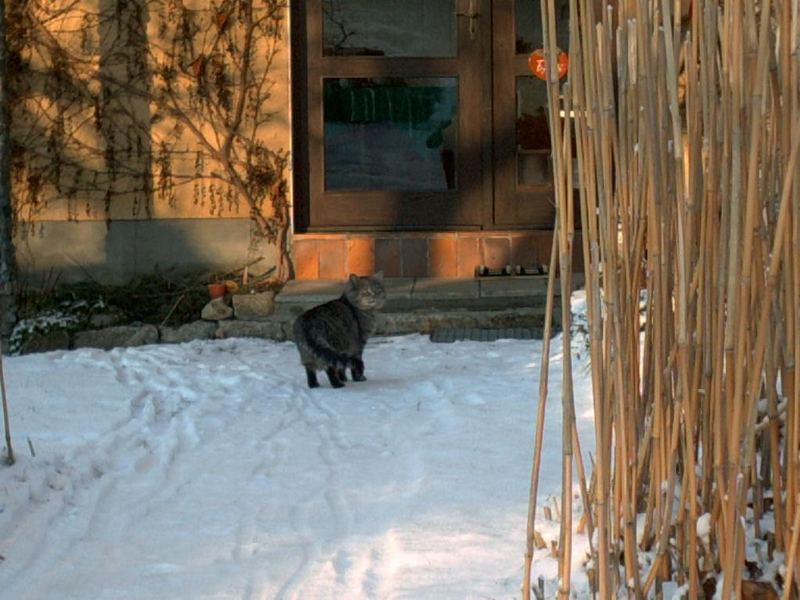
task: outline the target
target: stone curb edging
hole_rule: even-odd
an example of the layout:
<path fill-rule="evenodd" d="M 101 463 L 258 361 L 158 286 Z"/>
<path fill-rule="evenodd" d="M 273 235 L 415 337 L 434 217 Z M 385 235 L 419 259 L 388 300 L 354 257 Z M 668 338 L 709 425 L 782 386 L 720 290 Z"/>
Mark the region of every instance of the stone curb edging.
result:
<path fill-rule="evenodd" d="M 80 331 L 71 334 L 63 330 L 33 335 L 23 346 L 20 354 L 84 348 L 94 348 L 108 350 L 119 347 L 131 347 L 160 343 L 182 343 L 198 340 L 207 340 L 246 337 L 284 341 L 292 339 L 293 318 L 284 317 L 256 321 L 228 320 L 215 322 L 198 320 L 176 327 L 159 327 L 147 324 L 138 326 L 126 325 Z M 541 327 L 543 323 L 543 310 L 539 308 L 517 308 L 505 310 L 485 311 L 458 310 L 391 313 L 378 313 L 375 335 L 382 336 L 418 333 L 426 335 L 439 328 L 479 328 L 494 329 L 516 327 Z"/>

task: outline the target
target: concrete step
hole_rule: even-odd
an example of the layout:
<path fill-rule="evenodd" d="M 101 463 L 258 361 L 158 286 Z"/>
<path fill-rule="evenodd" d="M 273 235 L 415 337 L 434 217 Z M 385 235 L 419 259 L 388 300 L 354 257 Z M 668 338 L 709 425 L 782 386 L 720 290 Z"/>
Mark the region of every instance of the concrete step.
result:
<path fill-rule="evenodd" d="M 503 332 L 503 338 L 512 330 L 543 331 L 547 286 L 547 276 L 511 276 L 480 279 L 392 278 L 383 280 L 387 293 L 387 302 L 376 318 L 376 335 L 389 335 L 409 333 L 431 334 L 438 331 L 456 332 L 442 335 L 465 339 L 463 331 L 489 330 L 493 333 L 468 335 L 495 339 Z M 287 333 L 293 320 L 305 310 L 340 296 L 345 284 L 344 280 L 295 280 L 289 282 L 275 298 L 275 311 L 270 319 L 282 323 Z M 560 310 L 554 310 L 554 332 L 560 331 Z"/>
<path fill-rule="evenodd" d="M 387 292 L 387 302 L 381 312 L 388 313 L 453 310 L 486 311 L 499 311 L 517 308 L 540 308 L 543 312 L 546 299 L 547 276 L 515 276 L 478 279 L 411 278 L 388 278 L 383 281 Z M 275 299 L 275 315 L 296 316 L 309 308 L 340 296 L 345 284 L 343 280 L 295 280 L 288 282 Z"/>

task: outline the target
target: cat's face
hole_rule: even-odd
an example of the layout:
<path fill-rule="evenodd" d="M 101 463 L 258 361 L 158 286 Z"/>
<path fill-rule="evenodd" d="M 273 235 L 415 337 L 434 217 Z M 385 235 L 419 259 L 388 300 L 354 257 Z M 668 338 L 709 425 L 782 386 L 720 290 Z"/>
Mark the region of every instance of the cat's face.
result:
<path fill-rule="evenodd" d="M 385 304 L 386 298 L 386 293 L 382 281 L 382 272 L 372 276 L 363 276 L 351 275 L 348 282 L 349 291 L 347 295 L 354 304 L 363 310 L 373 310 L 381 308 Z"/>

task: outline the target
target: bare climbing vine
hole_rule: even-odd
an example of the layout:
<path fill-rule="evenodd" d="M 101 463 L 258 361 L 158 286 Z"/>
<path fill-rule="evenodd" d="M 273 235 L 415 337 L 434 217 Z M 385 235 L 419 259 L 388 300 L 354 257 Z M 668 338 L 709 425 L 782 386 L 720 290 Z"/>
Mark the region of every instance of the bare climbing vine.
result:
<path fill-rule="evenodd" d="M 155 201 L 174 208 L 181 201 L 197 204 L 214 217 L 245 210 L 251 221 L 251 249 L 255 254 L 266 245 L 275 245 L 281 254 L 276 277 L 286 280 L 291 274 L 287 237 L 291 218 L 287 194 L 288 151 L 270 144 L 266 128 L 276 117 L 272 96 L 276 85 L 273 72 L 278 55 L 285 50 L 284 32 L 287 7 L 285 0 L 220 0 L 199 3 L 188 0 L 15 0 L 8 10 L 9 68 L 12 93 L 14 223 L 21 234 L 36 234 L 36 222 L 57 200 L 66 204 L 67 219 L 106 217 L 151 216 Z"/>

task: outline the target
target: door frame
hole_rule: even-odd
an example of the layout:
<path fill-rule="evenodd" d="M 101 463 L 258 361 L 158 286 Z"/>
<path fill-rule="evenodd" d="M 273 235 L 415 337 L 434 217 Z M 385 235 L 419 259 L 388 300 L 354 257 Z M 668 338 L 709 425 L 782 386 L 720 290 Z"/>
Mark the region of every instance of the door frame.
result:
<path fill-rule="evenodd" d="M 493 24 L 492 36 L 493 52 L 492 77 L 493 84 L 492 133 L 494 144 L 492 177 L 494 184 L 492 224 L 494 228 L 552 228 L 555 216 L 554 187 L 553 183 L 540 185 L 521 185 L 518 181 L 518 157 L 516 120 L 517 106 L 517 93 L 516 82 L 518 77 L 534 77 L 529 68 L 527 54 L 516 54 L 516 18 L 515 3 L 525 0 L 492 0 Z M 544 153 L 549 157 L 549 150 Z"/>
<path fill-rule="evenodd" d="M 472 9 L 480 13 L 476 40 L 470 40 L 469 18 L 457 18 L 458 57 L 452 58 L 387 58 L 323 56 L 321 0 L 291 1 L 292 47 L 294 181 L 295 229 L 304 232 L 344 231 L 369 231 L 549 229 L 553 226 L 553 185 L 518 186 L 517 179 L 516 134 L 516 76 L 529 75 L 526 55 L 515 55 L 515 0 L 455 0 L 456 11 L 464 13 Z M 324 192 L 324 171 L 322 77 L 371 77 L 389 75 L 416 77 L 459 77 L 459 142 L 461 171 L 456 190 L 443 192 Z M 471 188 L 466 201 L 463 193 L 466 187 Z"/>

